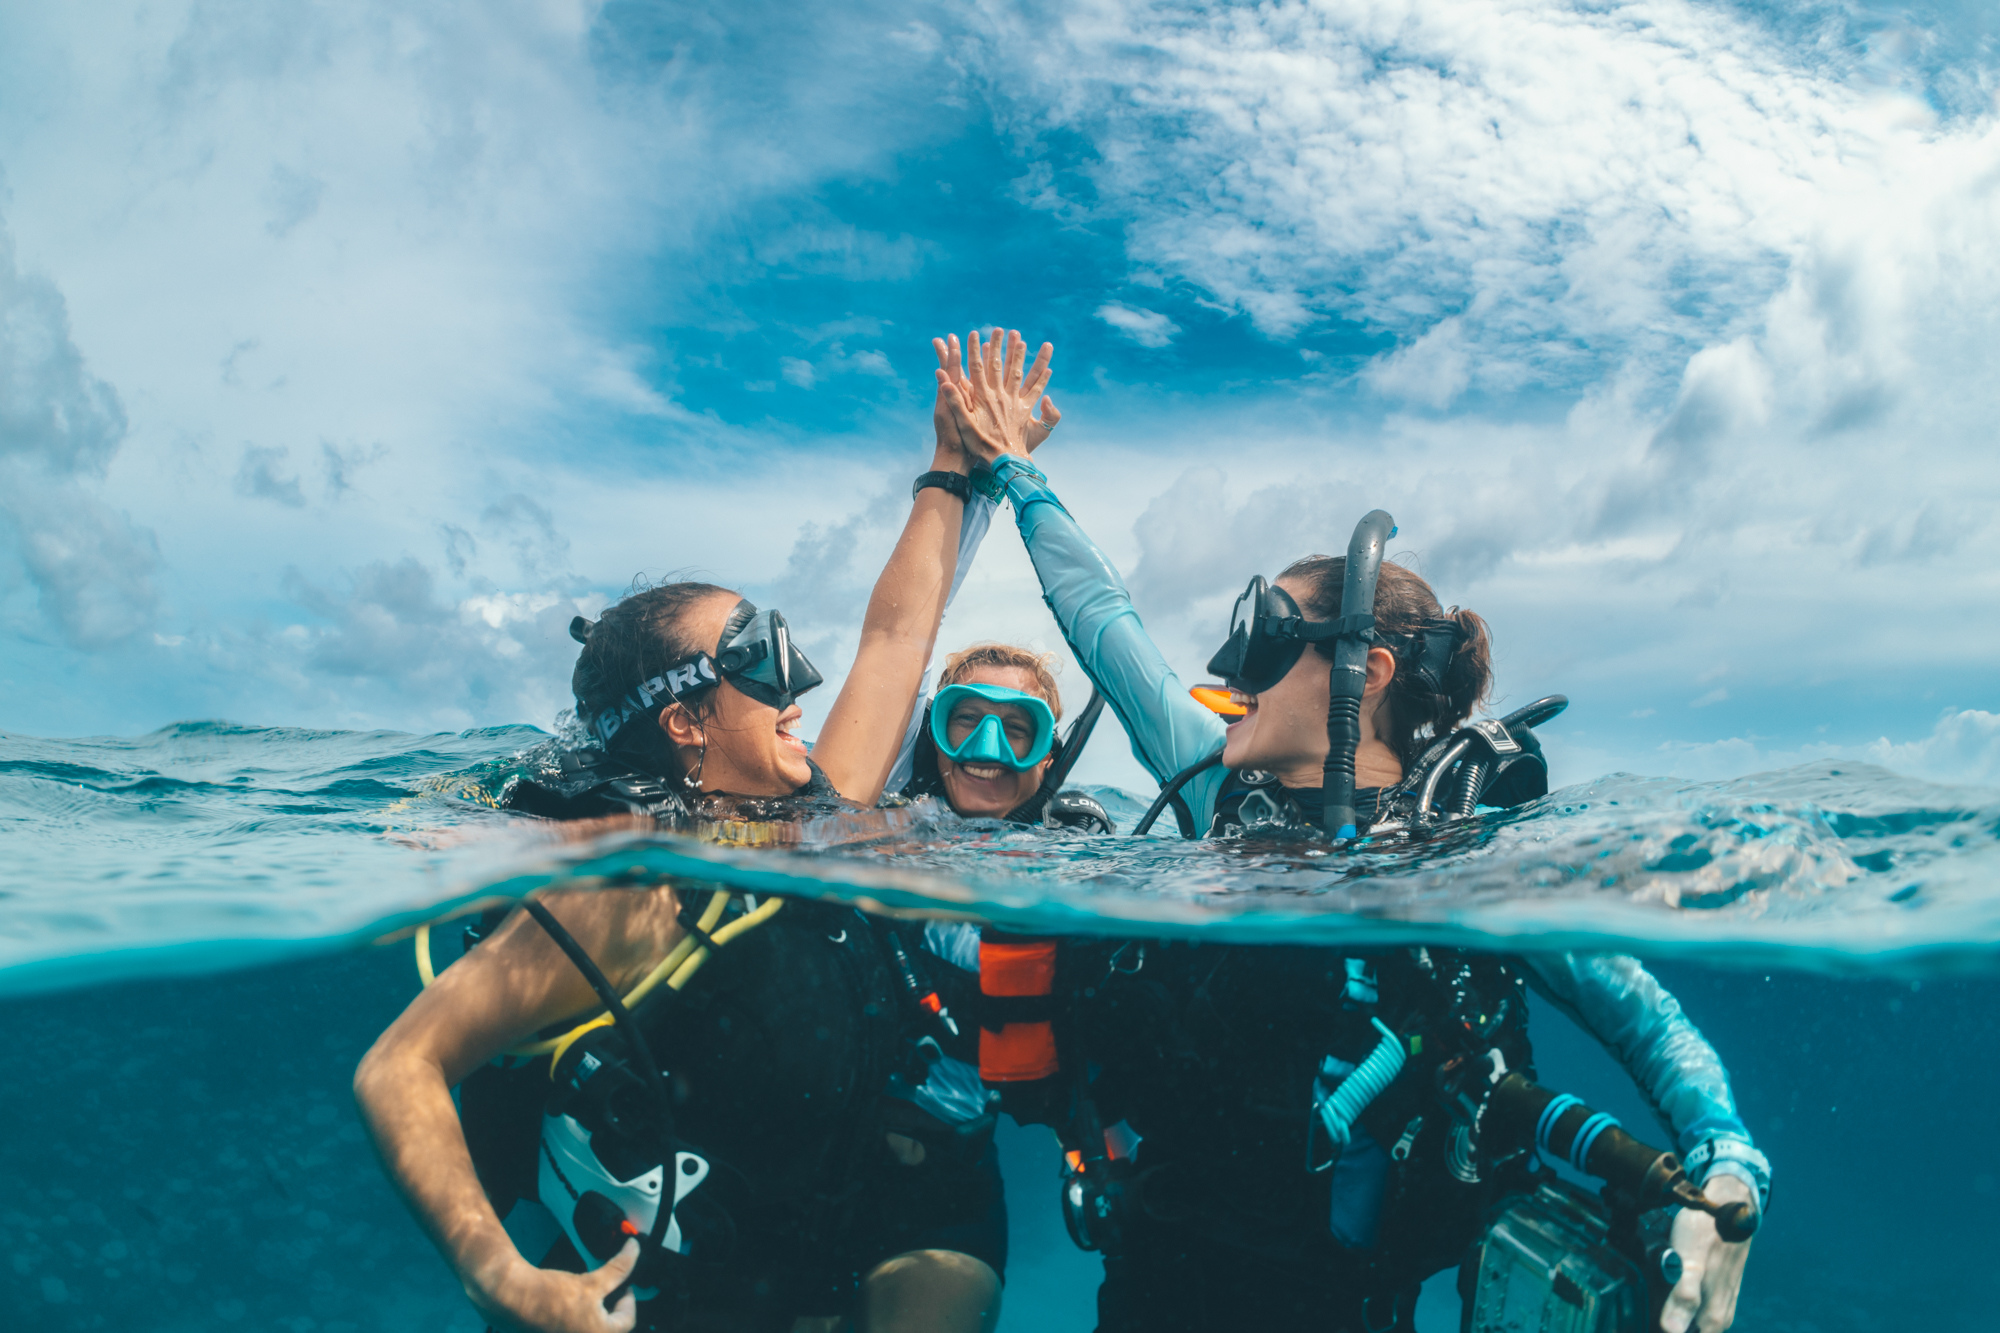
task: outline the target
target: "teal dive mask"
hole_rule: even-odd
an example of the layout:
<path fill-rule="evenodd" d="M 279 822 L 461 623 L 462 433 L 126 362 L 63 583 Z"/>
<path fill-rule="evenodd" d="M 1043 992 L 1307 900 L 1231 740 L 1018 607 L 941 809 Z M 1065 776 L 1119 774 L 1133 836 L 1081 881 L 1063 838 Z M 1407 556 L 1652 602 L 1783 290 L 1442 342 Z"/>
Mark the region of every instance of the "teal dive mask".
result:
<path fill-rule="evenodd" d="M 1035 695 L 1004 687 L 980 684 L 954 684 L 937 692 L 930 709 L 930 734 L 940 754 L 956 763 L 996 764 L 1017 772 L 1030 770 L 1048 756 L 1055 736 L 1055 717 L 1047 702 Z M 1001 706 L 1019 712 L 1014 718 L 1002 717 Z M 961 737 L 955 745 L 950 738 L 954 733 Z"/>

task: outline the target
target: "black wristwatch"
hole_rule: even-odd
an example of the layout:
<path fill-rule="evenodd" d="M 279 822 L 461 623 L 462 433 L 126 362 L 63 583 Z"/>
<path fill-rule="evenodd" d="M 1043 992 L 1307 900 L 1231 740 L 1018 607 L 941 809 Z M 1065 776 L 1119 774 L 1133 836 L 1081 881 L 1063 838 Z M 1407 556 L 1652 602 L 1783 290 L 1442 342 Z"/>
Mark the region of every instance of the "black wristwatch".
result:
<path fill-rule="evenodd" d="M 912 493 L 913 501 L 925 488 L 934 487 L 942 489 L 964 501 L 970 500 L 972 488 L 965 475 L 954 471 L 929 471 L 919 476 L 913 484 Z"/>

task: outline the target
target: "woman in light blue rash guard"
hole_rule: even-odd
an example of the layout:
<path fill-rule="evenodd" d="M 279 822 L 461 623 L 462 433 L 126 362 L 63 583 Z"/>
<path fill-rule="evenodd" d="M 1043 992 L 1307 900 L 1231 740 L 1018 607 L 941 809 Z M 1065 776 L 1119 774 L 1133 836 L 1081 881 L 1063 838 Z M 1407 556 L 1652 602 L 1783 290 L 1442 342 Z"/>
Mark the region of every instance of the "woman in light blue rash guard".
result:
<path fill-rule="evenodd" d="M 1148 1180 L 1146 1208 L 1123 1228 L 1099 1294 L 1099 1333 L 1225 1327 L 1408 1330 L 1421 1278 L 1457 1262 L 1467 1237 L 1450 1232 L 1449 1181 L 1433 1189 L 1403 1173 L 1444 1130 L 1376 1118 L 1379 1143 L 1360 1121 L 1336 1168 L 1311 1174 L 1314 1079 L 1363 1058 L 1373 1042 L 1362 1019 L 1386 1008 L 1413 956 L 1427 976 L 1445 970 L 1429 950 L 1378 951 L 1359 959 L 1288 946 L 1226 947 L 1129 941 L 1105 946 L 1107 963 L 1090 974 L 1078 1030 L 1102 1123 L 1140 1134 L 1135 1169 Z M 1116 568 L 1087 537 L 1022 450 L 989 457 L 1064 638 L 1131 738 L 1137 759 L 1162 784 L 1220 750 L 1223 760 L 1182 788 L 1194 828 L 1211 836 L 1318 825 L 1332 645 L 1312 641 L 1276 682 L 1256 693 L 1233 691 L 1234 723 L 1197 703 L 1147 635 Z M 1499 960 L 1467 954 L 1461 971 L 1514 1026 L 1493 1039 L 1527 1063 L 1525 1005 L 1510 998 L 1526 982 L 1596 1038 L 1623 1064 L 1672 1136 L 1692 1178 L 1717 1202 L 1767 1202 L 1770 1168 L 1737 1114 L 1723 1062 L 1669 993 L 1632 957 L 1554 953 Z M 1385 564 L 1374 604 L 1378 644 L 1368 652 L 1354 803 L 1365 829 L 1383 790 L 1393 789 L 1432 737 L 1450 734 L 1485 696 L 1489 682 L 1486 625 L 1472 612 L 1443 612 L 1421 578 Z M 1660 1318 L 1666 1333 L 1729 1327 L 1749 1245 L 1723 1243 L 1710 1216 L 1690 1209 L 1676 1215 L 1670 1241 L 1685 1265 Z M 1274 585 L 1307 623 L 1337 620 L 1344 562 L 1315 556 L 1286 569 Z M 1358 1029 L 1342 1062 L 1327 1053 L 1343 1023 Z"/>

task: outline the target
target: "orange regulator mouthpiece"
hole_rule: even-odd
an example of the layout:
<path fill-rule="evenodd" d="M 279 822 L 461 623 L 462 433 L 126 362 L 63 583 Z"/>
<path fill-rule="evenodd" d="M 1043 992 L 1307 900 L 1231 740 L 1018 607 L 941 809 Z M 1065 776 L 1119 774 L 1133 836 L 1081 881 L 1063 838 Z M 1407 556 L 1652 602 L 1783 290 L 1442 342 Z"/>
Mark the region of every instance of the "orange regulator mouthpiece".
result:
<path fill-rule="evenodd" d="M 1188 691 L 1194 699 L 1213 712 L 1226 717 L 1239 717 L 1248 714 L 1247 706 L 1233 701 L 1230 689 L 1220 686 L 1202 685 L 1193 687 Z"/>

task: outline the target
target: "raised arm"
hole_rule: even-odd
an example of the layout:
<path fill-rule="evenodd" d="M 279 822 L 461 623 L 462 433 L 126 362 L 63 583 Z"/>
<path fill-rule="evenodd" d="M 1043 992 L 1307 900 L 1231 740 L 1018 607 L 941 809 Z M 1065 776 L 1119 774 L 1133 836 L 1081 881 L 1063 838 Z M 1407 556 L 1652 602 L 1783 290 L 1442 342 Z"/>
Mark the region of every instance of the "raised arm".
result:
<path fill-rule="evenodd" d="M 988 531 L 997 504 L 985 494 L 975 491 L 967 501 L 962 521 L 954 575 L 946 598 L 945 613 L 949 611 Z M 932 654 L 926 660 L 898 750 L 885 783 L 885 791 L 897 792 L 907 785 L 913 774 L 914 755 L 925 704 L 931 692 L 935 643 L 934 636 Z"/>
<path fill-rule="evenodd" d="M 540 1270 L 517 1252 L 478 1181 L 450 1090 L 475 1068 L 554 1022 L 595 1008 L 595 996 L 575 967 L 525 913 L 520 913 L 420 994 L 365 1055 L 353 1080 L 357 1105 L 390 1179 L 457 1275 L 475 1306 L 498 1328 L 613 1333 L 632 1328 L 636 1309 L 629 1294 L 609 1313 L 602 1299 L 623 1282 L 638 1254 L 635 1246 L 589 1275 Z M 547 898 L 545 904 L 622 991 L 679 940 L 678 900 L 670 888 L 638 892 L 575 893 Z"/>
<path fill-rule="evenodd" d="M 1221 748 L 1227 728 L 1220 718 L 1194 701 L 1148 635 L 1117 570 L 1076 523 L 1022 449 L 980 451 L 980 458 L 1002 483 L 1051 610 L 1071 650 L 1124 727 L 1141 764 L 1161 783 Z M 1219 767 L 1197 777 L 1183 791 L 1199 829 L 1207 828 L 1226 775 Z"/>
<path fill-rule="evenodd" d="M 895 766 L 948 598 L 955 584 L 965 502 L 935 486 L 917 493 L 908 523 L 870 597 L 855 662 L 814 746 L 814 759 L 843 796 L 866 805 L 878 801 Z M 969 472 L 965 437 L 980 434 L 1025 448 L 1033 408 L 1048 380 L 1052 346 L 1044 344 L 1032 367 L 1025 367 L 1025 344 L 1016 332 L 987 349 L 974 334 L 969 346 L 980 381 L 980 393 L 968 394 L 953 369 L 938 369 L 938 438 L 931 471 Z M 938 343 L 940 362 L 956 361 L 951 344 Z"/>

